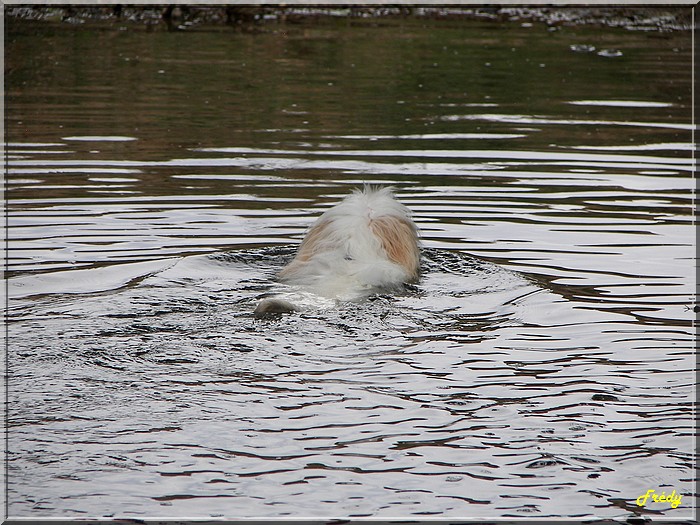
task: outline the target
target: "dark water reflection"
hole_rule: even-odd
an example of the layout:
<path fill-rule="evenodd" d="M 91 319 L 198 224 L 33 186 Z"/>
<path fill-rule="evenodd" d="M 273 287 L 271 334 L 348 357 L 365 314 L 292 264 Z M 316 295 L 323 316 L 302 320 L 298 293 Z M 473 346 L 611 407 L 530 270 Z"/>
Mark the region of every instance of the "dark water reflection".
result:
<path fill-rule="evenodd" d="M 690 519 L 694 514 L 694 257 L 690 34 L 469 23 L 321 24 L 281 25 L 259 34 L 210 31 L 146 34 L 130 28 L 61 28 L 11 21 L 6 35 L 7 182 L 9 254 L 9 512 L 17 517 L 141 516 L 623 517 L 641 514 Z M 393 185 L 421 228 L 424 250 L 422 281 L 401 294 L 376 296 L 358 304 L 313 304 L 306 312 L 262 323 L 250 315 L 258 298 L 276 287 L 273 278 L 316 215 L 363 182 Z M 634 502 L 649 489 L 683 494 L 680 507 Z M 580 51 L 584 45 L 621 51 L 621 57 Z"/>

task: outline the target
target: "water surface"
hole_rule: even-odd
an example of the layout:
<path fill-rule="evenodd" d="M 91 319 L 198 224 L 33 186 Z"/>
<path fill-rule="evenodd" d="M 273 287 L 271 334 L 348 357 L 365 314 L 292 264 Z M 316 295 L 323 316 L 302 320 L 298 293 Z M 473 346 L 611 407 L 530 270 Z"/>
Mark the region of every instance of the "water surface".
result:
<path fill-rule="evenodd" d="M 690 34 L 479 22 L 341 21 L 270 26 L 256 34 L 219 29 L 148 33 L 131 26 L 75 27 L 12 21 L 6 27 L 6 106 L 8 229 L 9 516 L 17 517 L 264 517 L 625 518 L 637 515 L 690 519 L 695 515 L 693 434 L 695 316 Z M 324 304 L 267 322 L 253 319 L 252 311 L 260 297 L 277 289 L 274 275 L 292 255 L 305 230 L 323 210 L 363 183 L 392 185 L 420 228 L 423 246 L 422 279 L 399 294 L 379 294 L 359 302 Z M 683 495 L 678 509 L 664 503 L 635 504 L 648 489 Z"/>

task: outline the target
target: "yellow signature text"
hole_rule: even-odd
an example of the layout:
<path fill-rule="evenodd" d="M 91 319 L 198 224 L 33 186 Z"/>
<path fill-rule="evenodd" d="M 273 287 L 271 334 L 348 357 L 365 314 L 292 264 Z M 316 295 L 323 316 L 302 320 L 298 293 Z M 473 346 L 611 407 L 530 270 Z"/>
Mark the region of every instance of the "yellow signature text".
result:
<path fill-rule="evenodd" d="M 651 497 L 652 501 L 659 503 L 665 502 L 670 503 L 671 507 L 675 509 L 681 504 L 682 494 L 676 494 L 675 488 L 670 494 L 666 495 L 665 491 L 658 495 L 654 489 L 649 489 L 646 493 L 638 497 L 636 501 L 638 506 L 642 507 L 646 505 L 649 498 Z"/>

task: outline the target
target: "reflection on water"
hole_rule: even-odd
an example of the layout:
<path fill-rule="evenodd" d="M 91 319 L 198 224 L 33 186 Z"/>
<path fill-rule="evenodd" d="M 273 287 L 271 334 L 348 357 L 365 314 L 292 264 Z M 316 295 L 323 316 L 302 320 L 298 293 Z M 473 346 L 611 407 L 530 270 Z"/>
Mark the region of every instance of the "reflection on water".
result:
<path fill-rule="evenodd" d="M 148 34 L 129 30 L 52 27 L 14 21 L 8 26 L 6 59 L 9 274 L 9 514 L 17 517 L 145 516 L 624 517 L 640 514 L 690 519 L 693 515 L 694 265 L 690 34 L 573 28 L 558 30 L 471 22 L 319 24 L 281 25 L 259 35 L 213 31 Z M 376 295 L 363 302 L 329 304 L 262 323 L 251 312 L 316 216 L 362 182 L 393 185 L 422 230 L 422 281 L 395 295 Z M 634 503 L 649 489 L 683 494 L 681 506 Z M 620 57 L 575 52 L 582 45 L 621 50 Z"/>

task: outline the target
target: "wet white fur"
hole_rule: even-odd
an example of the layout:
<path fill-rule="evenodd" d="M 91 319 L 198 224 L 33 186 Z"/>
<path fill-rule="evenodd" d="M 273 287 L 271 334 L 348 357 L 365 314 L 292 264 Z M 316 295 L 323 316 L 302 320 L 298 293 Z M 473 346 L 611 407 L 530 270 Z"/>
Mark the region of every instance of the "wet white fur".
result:
<path fill-rule="evenodd" d="M 323 297 L 350 299 L 365 295 L 372 290 L 395 287 L 403 283 L 417 280 L 420 256 L 417 229 L 407 208 L 396 200 L 390 188 L 373 189 L 366 186 L 363 190 L 357 190 L 321 215 L 307 233 L 295 257 L 278 275 L 281 282 Z M 290 311 L 285 306 L 278 304 L 267 304 L 263 301 L 256 309 L 256 313 L 269 307 L 277 308 L 281 311 Z"/>

